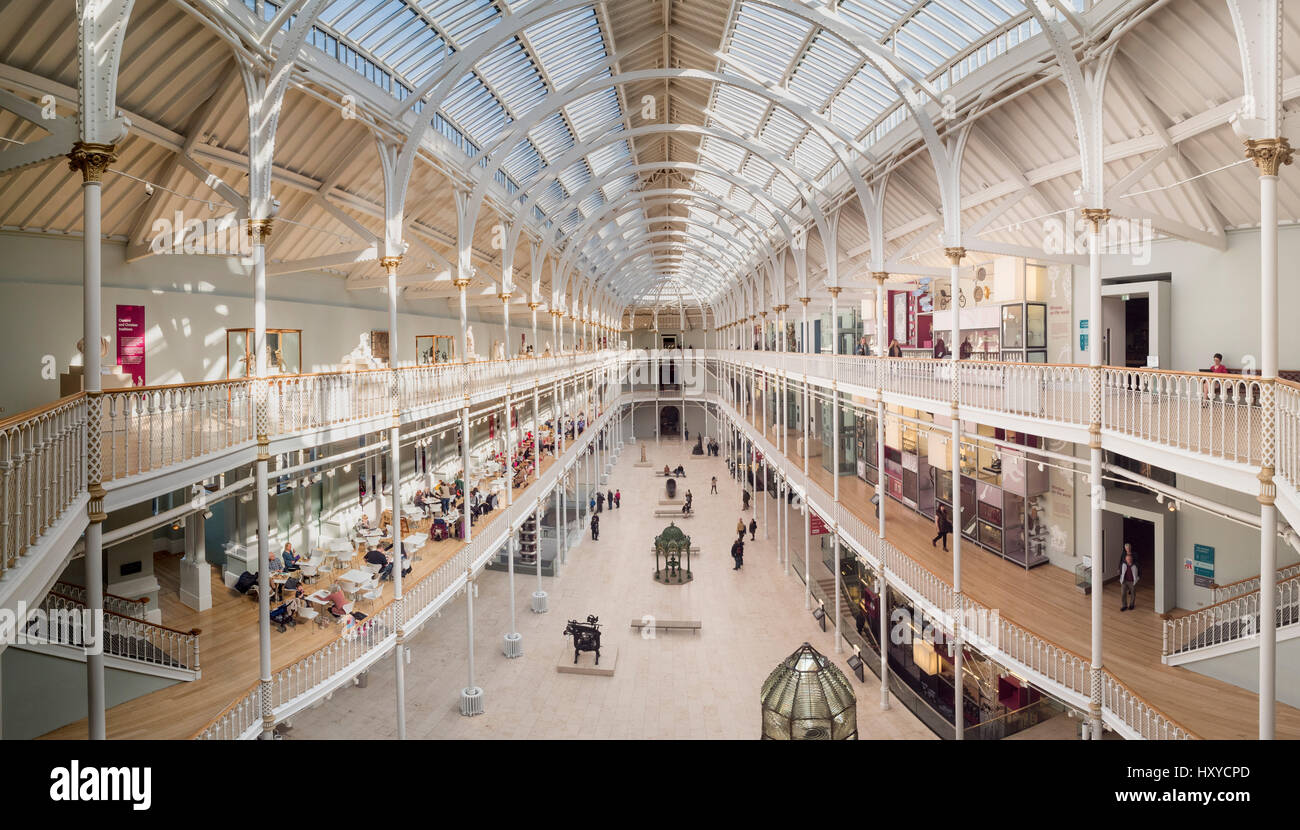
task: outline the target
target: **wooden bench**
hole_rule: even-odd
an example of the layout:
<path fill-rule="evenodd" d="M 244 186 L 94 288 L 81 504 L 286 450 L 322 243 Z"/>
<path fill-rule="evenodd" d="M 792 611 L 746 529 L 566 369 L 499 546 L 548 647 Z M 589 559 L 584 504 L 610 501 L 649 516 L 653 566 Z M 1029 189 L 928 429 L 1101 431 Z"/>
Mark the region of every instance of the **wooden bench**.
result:
<path fill-rule="evenodd" d="M 673 478 L 684 478 L 686 477 L 685 473 L 679 475 L 675 475 L 671 473 L 665 474 L 661 469 L 656 472 L 656 477 Z"/>
<path fill-rule="evenodd" d="M 630 626 L 636 629 L 652 628 L 658 630 L 690 630 L 697 633 L 702 627 L 701 621 L 695 620 L 657 620 L 649 621 L 644 620 L 633 620 Z"/>
<path fill-rule="evenodd" d="M 674 509 L 664 508 L 664 509 L 655 509 L 654 516 L 658 518 L 674 517 L 689 518 L 695 516 L 695 510 L 688 513 L 684 513 L 679 509 Z"/>

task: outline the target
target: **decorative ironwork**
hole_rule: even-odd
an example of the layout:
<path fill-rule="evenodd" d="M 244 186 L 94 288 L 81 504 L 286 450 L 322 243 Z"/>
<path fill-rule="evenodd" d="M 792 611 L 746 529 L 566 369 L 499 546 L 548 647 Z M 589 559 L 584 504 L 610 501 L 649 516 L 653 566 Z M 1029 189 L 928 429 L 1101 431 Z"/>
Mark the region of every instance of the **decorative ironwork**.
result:
<path fill-rule="evenodd" d="M 595 664 L 599 666 L 601 634 L 597 616 L 589 615 L 585 623 L 574 620 L 569 620 L 564 631 L 564 636 L 573 636 L 575 658 L 573 663 L 577 663 L 581 652 L 595 652 Z"/>
<path fill-rule="evenodd" d="M 654 577 L 656 581 L 666 584 L 683 584 L 693 580 L 690 559 L 691 539 L 682 532 L 673 522 L 654 540 L 654 549 L 656 562 Z M 684 556 L 686 566 L 681 565 Z"/>

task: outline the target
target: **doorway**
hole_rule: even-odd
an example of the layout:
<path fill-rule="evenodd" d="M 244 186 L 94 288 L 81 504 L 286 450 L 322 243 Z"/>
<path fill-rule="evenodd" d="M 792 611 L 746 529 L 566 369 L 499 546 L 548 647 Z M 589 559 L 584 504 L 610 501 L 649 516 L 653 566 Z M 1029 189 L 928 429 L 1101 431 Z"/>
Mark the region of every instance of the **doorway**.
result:
<path fill-rule="evenodd" d="M 673 406 L 666 406 L 661 409 L 660 414 L 660 435 L 672 435 L 679 433 L 679 420 L 680 416 L 677 407 Z"/>
<path fill-rule="evenodd" d="M 1155 547 L 1156 537 L 1154 522 L 1124 515 L 1123 520 L 1122 543 L 1131 543 L 1135 562 L 1137 566 L 1140 586 L 1150 588 L 1155 585 Z M 1144 610 L 1154 610 L 1155 597 L 1153 590 L 1138 590 L 1136 604 Z"/>

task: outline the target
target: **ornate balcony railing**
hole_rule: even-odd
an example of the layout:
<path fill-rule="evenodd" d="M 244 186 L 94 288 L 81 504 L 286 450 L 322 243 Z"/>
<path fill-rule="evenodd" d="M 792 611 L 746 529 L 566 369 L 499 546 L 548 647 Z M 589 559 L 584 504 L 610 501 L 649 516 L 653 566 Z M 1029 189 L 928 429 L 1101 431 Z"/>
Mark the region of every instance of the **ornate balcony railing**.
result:
<path fill-rule="evenodd" d="M 1165 660 L 1197 650 L 1255 638 L 1265 624 L 1260 617 L 1260 595 L 1256 578 L 1256 589 L 1209 605 L 1184 616 L 1163 620 L 1162 656 Z M 1300 623 L 1300 575 L 1282 579 L 1274 588 L 1276 612 L 1273 628 Z"/>
<path fill-rule="evenodd" d="M 165 669 L 199 672 L 199 629 L 186 632 L 105 610 L 102 616 L 102 630 L 87 631 L 96 624 L 86 619 L 87 605 L 80 599 L 50 591 L 43 599 L 40 608 L 44 612 L 45 629 L 38 633 L 52 643 L 82 649 L 96 644 L 89 641 L 88 634 L 98 637 L 104 654 Z"/>

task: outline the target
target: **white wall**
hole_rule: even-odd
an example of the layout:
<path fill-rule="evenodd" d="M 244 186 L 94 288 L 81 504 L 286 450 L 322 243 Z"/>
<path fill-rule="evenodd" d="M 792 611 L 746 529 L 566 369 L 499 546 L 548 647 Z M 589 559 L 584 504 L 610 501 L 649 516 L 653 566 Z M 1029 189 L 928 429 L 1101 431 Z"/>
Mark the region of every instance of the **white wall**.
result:
<path fill-rule="evenodd" d="M 1222 351 L 1227 365 L 1238 369 L 1257 359 L 1260 351 L 1259 230 L 1242 230 L 1227 233 L 1228 250 L 1222 251 L 1178 239 L 1151 243 L 1148 252 L 1136 256 L 1106 255 L 1102 262 L 1102 280 L 1112 277 L 1171 274 L 1170 310 L 1172 362 L 1166 363 L 1162 354 L 1162 368 L 1185 370 L 1209 367 L 1211 354 Z M 1279 331 L 1279 368 L 1300 370 L 1300 326 L 1288 325 L 1287 310 L 1300 307 L 1300 280 L 1296 279 L 1300 258 L 1300 226 L 1284 226 L 1279 232 L 1279 307 L 1282 316 Z M 1089 316 L 1087 266 L 1078 266 L 1073 273 L 1074 319 L 1072 338 L 1075 363 L 1087 363 L 1087 354 L 1079 349 L 1078 321 Z"/>
<path fill-rule="evenodd" d="M 114 314 L 116 304 L 144 305 L 146 329 L 146 383 L 161 384 L 221 379 L 226 376 L 225 329 L 253 326 L 252 278 L 237 259 L 199 256 L 153 256 L 131 263 L 124 262 L 125 246 L 106 242 L 103 248 L 102 333 L 115 337 Z M 0 367 L 0 418 L 58 399 L 59 380 L 42 378 L 42 357 L 52 354 L 59 373 L 82 361 L 75 347 L 83 332 L 82 247 L 79 238 L 0 233 L 0 325 L 12 350 Z M 379 290 L 348 291 L 340 275 L 306 273 L 268 277 L 268 328 L 302 329 L 302 371 L 330 370 L 356 346 L 361 333 L 388 329 L 387 296 Z M 397 362 L 414 363 L 416 334 L 459 334 L 459 316 L 444 300 L 400 301 L 396 351 Z M 483 307 L 483 317 L 471 306 L 470 315 L 480 353 L 487 354 L 493 340 L 502 338 L 500 306 Z M 525 323 L 531 330 L 530 316 L 512 314 L 512 344 Z M 116 361 L 116 342 L 110 346 L 108 362 Z"/>

